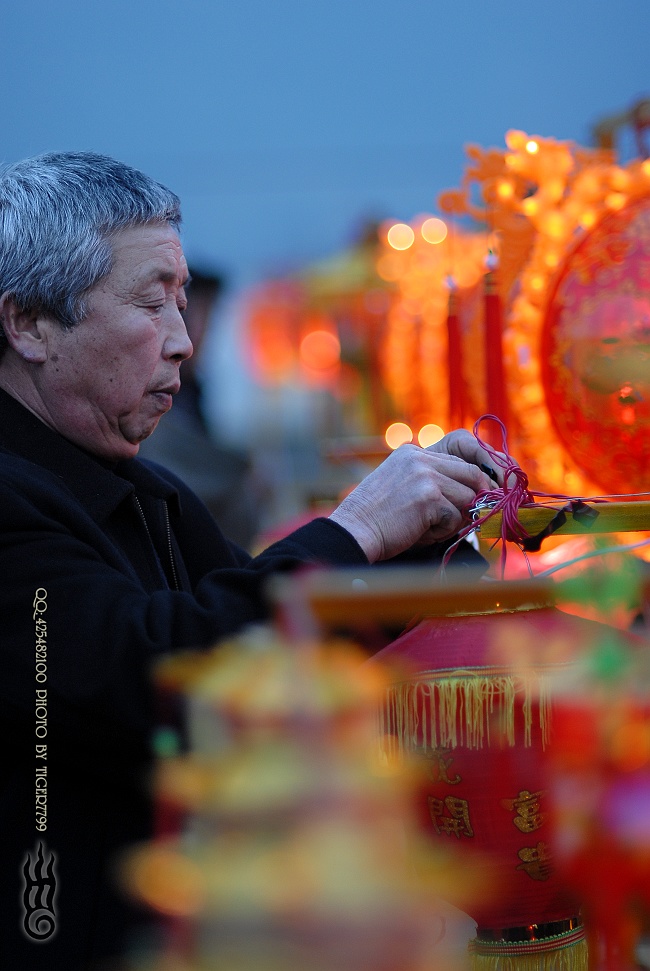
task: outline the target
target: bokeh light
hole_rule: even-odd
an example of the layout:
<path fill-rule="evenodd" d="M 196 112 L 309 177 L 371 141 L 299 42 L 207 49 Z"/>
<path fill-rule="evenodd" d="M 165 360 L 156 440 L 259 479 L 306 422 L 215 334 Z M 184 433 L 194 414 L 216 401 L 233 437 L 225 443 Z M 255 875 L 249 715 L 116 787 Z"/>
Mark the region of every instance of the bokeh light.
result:
<path fill-rule="evenodd" d="M 388 447 L 394 450 L 403 444 L 412 442 L 413 438 L 413 433 L 409 425 L 403 422 L 394 422 L 386 429 L 385 438 Z"/>
<path fill-rule="evenodd" d="M 532 219 L 538 214 L 540 207 L 539 200 L 533 196 L 521 200 L 521 210 L 527 217 Z"/>
<path fill-rule="evenodd" d="M 423 238 L 426 242 L 433 244 L 440 244 L 447 236 L 448 230 L 444 221 L 436 217 L 432 217 L 425 220 L 422 225 L 420 231 Z"/>
<path fill-rule="evenodd" d="M 418 443 L 421 447 L 425 448 L 441 440 L 444 435 L 444 431 L 440 425 L 433 423 L 427 423 L 422 427 L 418 433 Z"/>
<path fill-rule="evenodd" d="M 624 193 L 618 192 L 611 192 L 605 197 L 604 202 L 608 209 L 614 210 L 618 210 L 623 208 L 628 200 L 628 198 Z"/>
<path fill-rule="evenodd" d="M 311 331 L 302 338 L 300 345 L 300 358 L 303 364 L 316 370 L 326 370 L 336 366 L 340 358 L 340 343 L 338 337 L 333 332 L 319 329 Z"/>
<path fill-rule="evenodd" d="M 396 223 L 391 226 L 388 231 L 387 236 L 388 243 L 393 249 L 400 250 L 405 250 L 411 247 L 415 239 L 415 233 L 411 226 L 405 223 Z"/>
<path fill-rule="evenodd" d="M 582 228 L 587 229 L 592 228 L 595 224 L 597 220 L 597 212 L 593 209 L 586 209 L 579 215 L 579 223 Z"/>
<path fill-rule="evenodd" d="M 512 182 L 504 179 L 497 184 L 496 191 L 499 198 L 505 201 L 514 197 L 514 186 Z"/>

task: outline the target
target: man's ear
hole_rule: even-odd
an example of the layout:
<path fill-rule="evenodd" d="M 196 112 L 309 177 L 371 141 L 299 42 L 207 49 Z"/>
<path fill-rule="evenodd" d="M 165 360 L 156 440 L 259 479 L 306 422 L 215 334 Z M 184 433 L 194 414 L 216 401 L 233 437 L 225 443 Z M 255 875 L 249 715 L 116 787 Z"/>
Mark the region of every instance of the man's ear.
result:
<path fill-rule="evenodd" d="M 35 311 L 26 311 L 20 308 L 11 294 L 5 293 L 0 298 L 0 317 L 7 340 L 10 346 L 21 358 L 31 363 L 43 363 L 47 358 L 47 334 L 46 319 Z"/>

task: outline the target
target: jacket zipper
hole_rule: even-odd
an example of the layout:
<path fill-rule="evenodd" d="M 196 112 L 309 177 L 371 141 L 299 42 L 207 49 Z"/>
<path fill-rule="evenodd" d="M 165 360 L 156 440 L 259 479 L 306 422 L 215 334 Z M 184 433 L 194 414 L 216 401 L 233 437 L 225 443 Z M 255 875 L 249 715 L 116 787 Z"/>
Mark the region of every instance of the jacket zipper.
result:
<path fill-rule="evenodd" d="M 173 551 L 171 532 L 167 503 L 164 502 L 168 552 L 174 586 L 175 591 L 180 590 Z M 145 528 L 150 543 L 155 553 L 156 549 L 145 515 L 138 497 L 134 494 L 135 502 L 141 519 Z"/>
<path fill-rule="evenodd" d="M 180 590 L 173 551 L 171 530 L 168 507 L 166 500 L 164 503 L 168 550 L 171 569 L 174 585 L 176 591 Z"/>

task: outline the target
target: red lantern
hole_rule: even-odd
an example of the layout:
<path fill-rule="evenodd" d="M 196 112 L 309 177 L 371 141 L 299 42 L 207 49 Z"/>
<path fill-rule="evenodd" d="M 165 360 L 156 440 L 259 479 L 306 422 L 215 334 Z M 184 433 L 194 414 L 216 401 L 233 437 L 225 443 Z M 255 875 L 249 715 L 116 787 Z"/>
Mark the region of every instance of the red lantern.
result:
<path fill-rule="evenodd" d="M 588 647 L 612 629 L 548 607 L 435 618 L 420 623 L 376 655 L 375 661 L 389 664 L 395 673 L 386 706 L 384 732 L 389 744 L 416 755 L 426 767 L 427 780 L 419 797 L 422 822 L 439 846 L 465 847 L 473 870 L 483 871 L 488 890 L 470 914 L 478 924 L 477 938 L 470 947 L 477 968 L 587 969 L 587 949 L 580 917 L 580 900 L 554 868 L 545 765 L 551 726 L 551 684 L 579 647 Z M 537 658 L 538 664 L 517 663 L 517 658 Z M 511 964 L 498 963 L 507 957 Z"/>
<path fill-rule="evenodd" d="M 559 437 L 575 464 L 604 491 L 619 494 L 650 489 L 650 300 L 647 289 L 650 270 L 650 200 L 645 197 L 606 217 L 582 239 L 566 260 L 552 292 L 542 334 L 541 352 L 542 378 L 549 412 Z"/>

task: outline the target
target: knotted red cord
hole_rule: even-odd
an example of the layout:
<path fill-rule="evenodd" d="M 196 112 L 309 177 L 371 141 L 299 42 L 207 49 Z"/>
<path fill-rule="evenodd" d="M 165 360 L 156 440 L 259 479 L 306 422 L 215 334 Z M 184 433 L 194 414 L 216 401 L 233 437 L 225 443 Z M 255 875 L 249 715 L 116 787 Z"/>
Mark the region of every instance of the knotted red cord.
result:
<path fill-rule="evenodd" d="M 526 541 L 533 539 L 520 521 L 518 515 L 519 509 L 534 505 L 557 509 L 549 503 L 536 503 L 536 497 L 584 504 L 584 500 L 558 494 L 535 493 L 530 490 L 528 476 L 508 453 L 507 434 L 504 423 L 495 415 L 487 414 L 477 420 L 473 428 L 473 433 L 477 441 L 488 454 L 493 464 L 503 471 L 503 484 L 477 494 L 470 510 L 473 520 L 457 534 L 457 539 L 447 550 L 442 562 L 443 573 L 459 543 L 494 515 L 501 513 L 501 536 L 494 543 L 501 543 L 500 565 L 502 579 L 505 574 L 507 551 L 507 542 L 514 542 L 523 552 L 531 575 L 532 571 L 525 552 Z M 480 423 L 490 420 L 498 424 L 501 434 L 501 451 L 497 450 L 479 437 Z M 592 501 L 602 501 L 599 496 Z M 492 472 L 484 466 L 484 471 Z"/>

